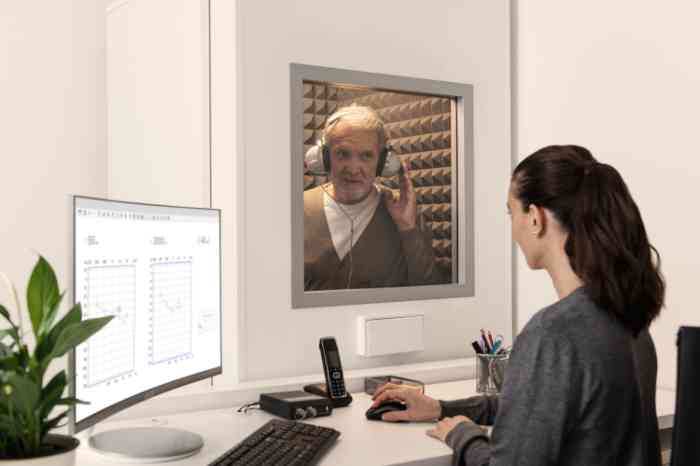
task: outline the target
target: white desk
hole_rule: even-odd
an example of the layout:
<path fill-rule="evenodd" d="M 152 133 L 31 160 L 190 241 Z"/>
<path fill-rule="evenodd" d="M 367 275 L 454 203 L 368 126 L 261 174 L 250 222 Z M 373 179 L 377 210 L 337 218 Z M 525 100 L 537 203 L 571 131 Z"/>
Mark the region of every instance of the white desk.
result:
<path fill-rule="evenodd" d="M 319 463 L 324 466 L 386 466 L 391 465 L 429 466 L 451 465 L 451 448 L 425 434 L 431 423 L 403 423 L 397 424 L 366 420 L 365 413 L 370 404 L 370 397 L 363 393 L 353 394 L 354 401 L 349 407 L 335 409 L 331 416 L 306 421 L 313 424 L 335 428 L 341 432 L 339 439 Z M 205 444 L 202 450 L 195 456 L 168 464 L 175 466 L 200 466 L 208 464 L 274 416 L 259 410 L 251 410 L 246 414 L 237 413 L 235 408 L 194 412 L 158 418 L 170 427 L 177 427 L 196 432 L 204 437 Z M 427 394 L 437 399 L 449 399 L 464 398 L 475 394 L 474 379 L 429 385 L 426 390 Z M 661 429 L 671 427 L 675 400 L 673 391 L 659 390 L 657 394 L 657 410 Z M 110 466 L 118 463 L 96 453 L 87 446 L 85 438 L 81 438 L 81 445 L 78 450 L 77 464 L 81 466 Z M 107 430 L 120 427 L 152 425 L 153 421 L 149 419 L 141 421 L 106 422 L 97 426 L 96 431 Z"/>

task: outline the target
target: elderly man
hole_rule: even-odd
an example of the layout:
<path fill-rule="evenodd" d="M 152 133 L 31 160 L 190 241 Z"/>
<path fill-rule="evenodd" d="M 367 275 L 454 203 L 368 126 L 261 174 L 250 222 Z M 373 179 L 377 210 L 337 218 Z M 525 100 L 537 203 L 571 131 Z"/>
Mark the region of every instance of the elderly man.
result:
<path fill-rule="evenodd" d="M 386 132 L 382 121 L 372 108 L 352 105 L 339 110 L 328 118 L 318 145 L 318 152 L 330 182 L 304 192 L 304 268 L 305 290 L 322 290 L 423 285 L 449 282 L 436 265 L 429 234 L 421 230 L 417 217 L 416 198 L 406 164 L 400 174 L 400 190 L 398 194 L 375 184 L 375 177 L 386 173 L 387 164 L 399 165 L 388 150 Z"/>

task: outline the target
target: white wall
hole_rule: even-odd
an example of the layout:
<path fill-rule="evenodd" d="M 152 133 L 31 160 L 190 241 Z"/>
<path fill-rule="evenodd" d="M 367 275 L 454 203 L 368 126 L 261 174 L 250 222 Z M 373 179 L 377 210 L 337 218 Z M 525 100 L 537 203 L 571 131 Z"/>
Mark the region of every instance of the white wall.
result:
<path fill-rule="evenodd" d="M 235 1 L 225 0 L 212 0 L 210 5 L 211 65 L 211 128 L 212 134 L 211 147 L 212 153 L 211 164 L 211 172 L 216 174 L 211 181 L 211 189 L 214 206 L 222 208 L 222 254 L 225 259 L 222 264 L 222 281 L 225 285 L 222 296 L 223 375 L 219 377 L 224 385 L 238 382 L 238 347 L 239 339 L 238 312 L 241 295 L 238 287 L 240 266 L 238 259 L 242 245 L 238 231 L 239 212 L 243 203 L 243 185 L 230 180 L 236 180 L 240 171 L 241 158 L 236 157 L 236 145 L 240 122 L 237 118 L 238 94 L 238 84 L 235 59 L 238 45 L 237 34 L 237 10 Z"/>
<path fill-rule="evenodd" d="M 36 258 L 36 252 L 43 254 L 54 265 L 62 288 L 68 288 L 71 282 L 72 226 L 70 194 L 104 196 L 106 191 L 104 67 L 104 5 L 102 1 L 80 0 L 38 3 L 21 0 L 0 1 L 0 152 L 2 159 L 2 181 L 0 185 L 0 200 L 3 226 L 0 230 L 0 267 L 17 285 L 24 307 L 25 285 Z M 5 291 L 0 290 L 0 301 L 7 305 L 11 304 Z"/>
<path fill-rule="evenodd" d="M 106 11 L 106 81 L 107 103 L 107 166 L 108 196 L 113 199 L 208 208 L 211 200 L 209 130 L 209 23 L 208 0 L 118 0 L 110 3 Z M 177 395 L 208 390 L 212 382 L 205 380 L 182 388 L 169 395 Z"/>
<path fill-rule="evenodd" d="M 238 263 L 237 297 L 228 281 L 225 299 L 237 299 L 240 315 L 240 342 L 227 330 L 224 353 L 239 357 L 241 380 L 251 380 L 321 373 L 317 345 L 319 336 L 335 335 L 341 347 L 345 369 L 353 369 L 470 356 L 468 344 L 481 327 L 489 327 L 511 336 L 510 233 L 504 206 L 510 168 L 509 111 L 509 2 L 448 1 L 419 5 L 364 0 L 348 5 L 320 1 L 282 2 L 243 0 L 236 2 L 214 1 L 213 99 L 216 103 L 219 95 L 237 104 L 237 114 L 221 115 L 225 107 L 213 105 L 213 165 L 226 168 L 214 171 L 214 205 L 237 214 L 238 231 L 224 233 L 224 243 L 238 247 L 237 256 L 226 253 L 224 263 Z M 292 310 L 290 302 L 290 229 L 289 62 L 475 84 L 475 132 L 476 298 Z M 418 354 L 367 359 L 355 355 L 355 319 L 358 314 L 381 314 L 407 310 L 425 313 L 427 321 L 426 351 Z M 234 49 L 219 48 L 216 44 L 221 35 Z M 235 76 L 228 84 L 222 75 Z M 229 187 L 217 195 L 217 187 Z"/>
<path fill-rule="evenodd" d="M 614 2 L 597 0 L 586 2 L 517 1 L 516 30 L 517 56 L 515 149 L 521 158 L 545 145 L 574 143 L 586 146 L 600 159 L 619 168 L 642 212 L 650 239 L 660 252 L 668 285 L 666 307 L 651 328 L 659 358 L 659 386 L 675 386 L 676 354 L 676 333 L 679 325 L 700 324 L 697 283 L 700 254 L 697 250 L 697 200 L 700 196 L 700 160 L 697 141 L 698 110 L 700 106 L 700 62 L 698 58 L 700 3 L 682 0 L 669 4 L 623 0 Z M 519 329 L 540 308 L 556 300 L 548 278 L 543 272 L 531 272 L 518 254 L 516 302 Z"/>
<path fill-rule="evenodd" d="M 210 202 L 209 127 L 209 71 L 208 0 L 126 0 L 112 2 L 107 10 L 106 29 L 107 66 L 108 194 L 113 199 L 202 207 L 208 207 Z"/>

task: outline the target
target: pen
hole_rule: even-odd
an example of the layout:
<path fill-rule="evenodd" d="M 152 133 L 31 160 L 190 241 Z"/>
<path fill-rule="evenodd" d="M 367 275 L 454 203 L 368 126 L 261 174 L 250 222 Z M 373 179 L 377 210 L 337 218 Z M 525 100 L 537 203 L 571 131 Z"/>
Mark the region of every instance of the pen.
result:
<path fill-rule="evenodd" d="M 483 346 L 485 354 L 486 353 L 490 353 L 491 351 L 491 347 L 490 349 L 489 344 L 485 333 L 483 329 L 480 330 L 483 342 Z"/>
<path fill-rule="evenodd" d="M 471 344 L 477 354 L 483 354 L 483 351 L 477 341 L 473 341 Z"/>
<path fill-rule="evenodd" d="M 494 346 L 494 341 L 491 333 L 489 329 L 487 332 L 488 336 L 488 338 L 491 348 L 495 347 Z"/>

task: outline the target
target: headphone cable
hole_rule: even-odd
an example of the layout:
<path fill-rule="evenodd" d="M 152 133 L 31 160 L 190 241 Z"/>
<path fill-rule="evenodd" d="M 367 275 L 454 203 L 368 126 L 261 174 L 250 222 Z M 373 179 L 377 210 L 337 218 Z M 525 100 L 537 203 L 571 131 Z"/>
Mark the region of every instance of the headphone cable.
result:
<path fill-rule="evenodd" d="M 334 196 L 330 194 L 322 183 L 321 188 L 333 201 L 342 213 L 349 219 L 350 223 L 350 246 L 348 254 L 349 264 L 350 270 L 349 268 L 348 278 L 346 286 L 346 289 L 350 289 L 351 282 L 353 273 L 353 256 L 352 252 L 354 244 L 353 245 L 354 237 L 354 220 L 350 215 L 341 205 L 335 198 Z"/>

